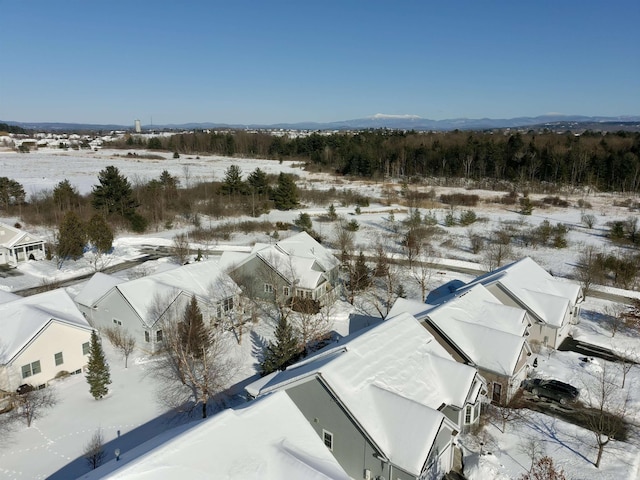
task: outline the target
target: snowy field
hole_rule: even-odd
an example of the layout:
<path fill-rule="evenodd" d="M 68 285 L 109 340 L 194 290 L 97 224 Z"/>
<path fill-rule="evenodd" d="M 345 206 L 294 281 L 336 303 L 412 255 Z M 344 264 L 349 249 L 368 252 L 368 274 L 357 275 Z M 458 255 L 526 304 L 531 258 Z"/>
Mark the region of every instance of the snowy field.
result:
<path fill-rule="evenodd" d="M 84 447 L 98 428 L 102 428 L 110 454 L 118 447 L 124 459 L 132 447 L 172 427 L 197 420 L 168 412 L 156 402 L 154 380 L 146 375 L 151 360 L 138 352 L 130 358 L 128 370 L 114 351 L 107 347 L 113 382 L 109 395 L 98 402 L 91 397 L 84 376 L 74 376 L 59 382 L 55 387 L 60 401 L 46 416 L 35 421 L 31 428 L 21 425 L 0 439 L 0 479 L 73 479 L 88 471 L 88 465 L 81 457 Z M 307 173 L 290 162 L 205 156 L 183 156 L 176 160 L 166 153 L 164 161 L 125 157 L 128 151 L 66 152 L 53 150 L 22 154 L 0 151 L 0 175 L 18 180 L 30 195 L 52 187 L 65 178 L 86 194 L 97 181 L 97 172 L 109 165 L 114 165 L 133 182 L 157 178 L 165 168 L 183 183 L 223 178 L 225 170 L 232 164 L 240 165 L 245 175 L 258 167 L 269 173 L 290 172 L 302 177 L 299 186 L 311 185 L 315 188 L 352 188 L 373 198 L 382 198 L 383 184 L 372 182 L 345 182 L 333 176 Z M 496 425 L 488 424 L 483 434 L 483 447 L 478 438 L 467 435 L 461 441 L 465 451 L 465 472 L 470 480 L 518 478 L 528 467 L 529 459 L 522 452 L 522 443 L 528 439 L 536 439 L 571 479 L 637 479 L 640 460 L 637 436 L 625 443 L 614 441 L 606 447 L 600 470 L 593 467 L 596 452 L 593 433 L 549 416 L 531 412 L 517 422 L 510 422 L 503 434 Z M 573 206 L 580 197 L 593 204 L 587 212 L 596 215 L 596 227 L 587 230 L 580 222 L 582 212 L 578 207 L 537 209 L 528 217 L 520 216 L 512 207 L 483 203 L 474 209 L 482 220 L 469 227 L 447 227 L 442 224 L 446 209 L 431 210 L 449 237 L 439 236 L 435 244 L 442 267 L 432 279 L 431 289 L 453 279 L 469 280 L 473 276 L 453 273 L 447 269 L 448 264 L 483 270 L 482 254 L 472 254 L 469 242 L 469 229 L 484 236 L 507 222 L 535 224 L 547 219 L 553 224 L 560 222 L 569 226 L 568 249 L 514 248 L 513 259 L 528 255 L 557 276 L 572 276 L 577 257 L 586 245 L 605 247 L 605 222 L 617 219 L 624 220 L 633 214 L 622 207 L 614 207 L 612 195 L 582 195 L 567 198 Z M 575 326 L 574 337 L 623 352 L 640 351 L 640 341 L 630 332 L 620 331 L 612 338 L 605 312 L 612 302 L 588 297 L 582 308 L 581 324 Z M 0 289 L 14 291 L 94 272 L 89 256 L 76 262 L 66 262 L 60 270 L 53 261 L 29 262 L 20 266 L 16 275 L 0 279 Z M 376 239 L 391 235 L 389 211 L 394 210 L 397 222 L 406 217 L 406 208 L 400 205 L 373 203 L 356 216 L 353 205 L 337 207 L 338 213 L 361 224 L 355 238 L 362 249 L 368 252 Z M 601 360 L 585 366 L 573 352 L 544 351 L 540 354 L 536 376 L 566 380 L 579 387 L 599 368 L 618 369 Z M 255 343 L 271 339 L 273 325 L 259 321 L 240 344 L 234 343 L 233 354 L 242 367 L 237 379 L 239 392 L 248 379 L 256 375 Z M 107 264 L 114 265 L 140 256 L 143 245 L 170 246 L 174 235 L 181 230 L 177 230 L 119 237 Z M 334 310 L 334 329 L 343 335 L 349 332 L 349 314 L 364 313 L 345 302 L 339 302 Z M 640 368 L 634 367 L 628 375 L 625 390 L 629 394 L 634 412 L 640 411 Z M 124 278 L 174 267 L 167 258 L 117 273 Z M 326 238 L 332 238 L 333 224 L 318 221 L 318 216 L 326 211 L 326 206 L 307 205 L 304 210 L 314 216 L 314 228 Z M 251 245 L 256 241 L 270 241 L 267 235 L 248 236 L 237 234 L 224 244 L 215 244 L 217 250 Z M 287 212 L 272 211 L 262 218 L 272 221 L 293 221 L 303 209 Z M 407 277 L 405 285 L 409 298 L 419 297 L 419 287 Z M 638 292 L 603 288 L 623 295 L 638 297 Z M 66 288 L 72 297 L 81 289 L 82 283 Z M 463 192 L 494 197 L 504 192 Z M 52 239 L 53 232 L 35 228 L 35 232 Z M 17 218 L 0 218 L 11 225 Z M 435 187 L 438 194 L 450 189 Z M 237 395 L 230 402 L 242 401 Z"/>

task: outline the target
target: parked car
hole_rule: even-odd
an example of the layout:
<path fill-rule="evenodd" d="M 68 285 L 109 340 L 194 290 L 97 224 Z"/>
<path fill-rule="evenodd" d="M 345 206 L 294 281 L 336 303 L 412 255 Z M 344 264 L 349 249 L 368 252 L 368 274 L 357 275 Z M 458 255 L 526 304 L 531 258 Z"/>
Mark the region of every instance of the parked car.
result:
<path fill-rule="evenodd" d="M 579 396 L 579 391 L 572 385 L 556 380 L 532 379 L 523 381 L 523 389 L 541 398 L 545 398 L 562 404 L 566 404 L 577 400 Z"/>

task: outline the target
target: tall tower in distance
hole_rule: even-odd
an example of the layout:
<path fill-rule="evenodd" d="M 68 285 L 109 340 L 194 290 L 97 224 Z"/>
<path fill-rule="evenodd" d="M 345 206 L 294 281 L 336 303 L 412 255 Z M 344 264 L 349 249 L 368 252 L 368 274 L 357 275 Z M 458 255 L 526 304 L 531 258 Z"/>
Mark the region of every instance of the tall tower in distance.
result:
<path fill-rule="evenodd" d="M 137 133 L 141 133 L 141 123 L 139 119 L 136 119 L 135 122 L 135 132 Z"/>

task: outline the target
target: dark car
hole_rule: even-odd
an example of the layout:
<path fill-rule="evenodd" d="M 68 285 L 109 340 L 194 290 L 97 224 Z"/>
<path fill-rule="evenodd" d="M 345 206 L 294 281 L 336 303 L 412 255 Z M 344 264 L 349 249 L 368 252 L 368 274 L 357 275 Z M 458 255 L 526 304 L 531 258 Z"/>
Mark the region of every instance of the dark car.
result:
<path fill-rule="evenodd" d="M 556 380 L 533 379 L 531 380 L 526 380 L 523 385 L 523 389 L 539 397 L 565 404 L 576 401 L 579 395 L 579 391 L 576 388 L 569 384 Z"/>

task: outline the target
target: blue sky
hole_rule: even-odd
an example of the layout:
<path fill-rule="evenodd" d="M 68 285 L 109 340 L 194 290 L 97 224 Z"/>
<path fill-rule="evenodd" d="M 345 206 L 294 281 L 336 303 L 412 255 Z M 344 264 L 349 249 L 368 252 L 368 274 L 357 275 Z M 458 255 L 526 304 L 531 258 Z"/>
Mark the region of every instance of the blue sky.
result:
<path fill-rule="evenodd" d="M 196 122 L 261 123 L 346 120 L 378 114 L 413 114 L 430 119 L 532 116 L 553 113 L 614 116 L 640 114 L 640 1 L 451 1 L 236 1 L 60 1 L 0 0 L 0 120 L 132 124 L 135 118 L 156 124 Z"/>

